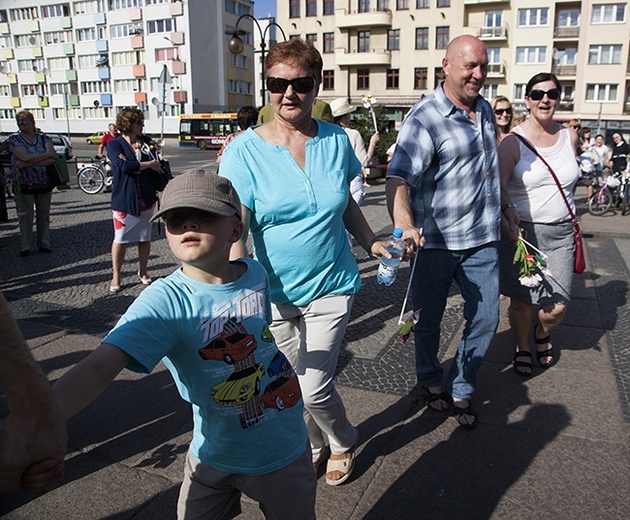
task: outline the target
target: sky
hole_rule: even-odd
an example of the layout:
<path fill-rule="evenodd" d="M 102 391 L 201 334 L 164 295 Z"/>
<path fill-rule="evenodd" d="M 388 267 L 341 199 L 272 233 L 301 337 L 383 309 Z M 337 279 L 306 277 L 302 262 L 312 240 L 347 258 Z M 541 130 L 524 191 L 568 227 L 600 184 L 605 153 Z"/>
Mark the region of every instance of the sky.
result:
<path fill-rule="evenodd" d="M 276 0 L 255 0 L 254 9 L 254 16 L 257 18 L 267 17 L 270 14 L 275 17 L 276 15 Z"/>

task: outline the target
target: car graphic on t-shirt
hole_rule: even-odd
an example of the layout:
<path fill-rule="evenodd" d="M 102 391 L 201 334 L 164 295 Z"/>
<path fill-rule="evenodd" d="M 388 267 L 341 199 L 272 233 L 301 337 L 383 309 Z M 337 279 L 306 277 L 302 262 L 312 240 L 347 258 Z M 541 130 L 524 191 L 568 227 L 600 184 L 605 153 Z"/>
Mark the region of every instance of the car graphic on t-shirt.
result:
<path fill-rule="evenodd" d="M 292 367 L 289 362 L 285 356 L 282 352 L 278 351 L 269 364 L 267 368 L 267 374 L 271 377 L 282 374 L 284 372 L 290 371 Z"/>
<path fill-rule="evenodd" d="M 290 378 L 280 377 L 276 379 L 267 385 L 261 399 L 263 405 L 267 408 L 276 408 L 280 411 L 293 406 L 300 400 L 301 393 L 297 377 Z"/>
<path fill-rule="evenodd" d="M 238 361 L 245 359 L 256 349 L 257 345 L 256 339 L 250 334 L 239 324 L 238 330 L 227 330 L 205 347 L 199 349 L 199 354 L 203 360 L 214 360 L 218 361 L 222 360 L 231 365 Z"/>
<path fill-rule="evenodd" d="M 257 363 L 242 370 L 233 372 L 227 379 L 216 385 L 211 389 L 210 396 L 218 403 L 224 405 L 238 405 L 247 402 L 255 395 L 260 394 L 260 383 L 261 379 L 264 374 L 264 367 L 263 363 Z"/>

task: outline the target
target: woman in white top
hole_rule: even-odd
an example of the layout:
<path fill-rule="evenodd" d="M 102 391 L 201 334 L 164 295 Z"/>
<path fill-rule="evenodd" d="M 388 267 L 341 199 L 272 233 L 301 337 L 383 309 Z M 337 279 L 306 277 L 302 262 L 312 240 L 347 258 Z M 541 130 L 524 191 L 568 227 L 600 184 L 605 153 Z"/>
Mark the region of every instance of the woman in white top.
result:
<path fill-rule="evenodd" d="M 565 202 L 549 170 L 537 155 L 513 135 L 509 135 L 500 143 L 499 158 L 502 187 L 502 223 L 504 240 L 501 245 L 501 293 L 510 297 L 509 321 L 516 340 L 516 352 L 513 363 L 516 374 L 529 377 L 532 372 L 531 354 L 528 340 L 532 322 L 534 306 L 538 306 L 538 320 L 533 335 L 537 350 L 537 359 L 540 366 L 547 369 L 554 361 L 554 351 L 548 334 L 563 320 L 570 297 L 574 261 L 573 226 Z M 534 76 L 526 86 L 525 103 L 530 113 L 529 118 L 513 130 L 528 141 L 553 169 L 562 187 L 563 193 L 574 211 L 573 190 L 579 175 L 579 168 L 575 159 L 578 146 L 578 134 L 552 120 L 558 106 L 561 89 L 560 83 L 552 73 L 541 73 Z M 520 235 L 548 256 L 547 263 L 550 273 L 536 268 L 534 272 L 540 276 L 540 283 L 534 287 L 524 286 L 519 277 L 519 265 L 513 263 L 514 244 Z"/>

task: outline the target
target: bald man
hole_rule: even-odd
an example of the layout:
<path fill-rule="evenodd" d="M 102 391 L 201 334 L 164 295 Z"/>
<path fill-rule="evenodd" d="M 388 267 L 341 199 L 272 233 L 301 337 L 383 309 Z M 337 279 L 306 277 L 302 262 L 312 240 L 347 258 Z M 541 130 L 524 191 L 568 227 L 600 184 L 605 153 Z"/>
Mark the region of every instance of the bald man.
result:
<path fill-rule="evenodd" d="M 424 388 L 426 404 L 435 411 L 444 412 L 452 408 L 459 425 L 469 428 L 476 424 L 477 416 L 471 404 L 479 368 L 496 330 L 499 317 L 498 243 L 501 214 L 495 119 L 490 104 L 480 95 L 487 73 L 488 58 L 485 45 L 476 37 L 465 35 L 456 38 L 450 43 L 442 62 L 445 79 L 436 90 L 419 101 L 405 118 L 388 171 L 386 188 L 389 211 L 395 227 L 403 228 L 404 236 L 416 251 L 416 266 L 413 283 L 414 310 L 421 310 L 419 323 L 415 327 L 416 368 L 419 384 Z M 438 356 L 441 321 L 453 279 L 458 284 L 464 301 L 465 329 L 446 380 Z"/>

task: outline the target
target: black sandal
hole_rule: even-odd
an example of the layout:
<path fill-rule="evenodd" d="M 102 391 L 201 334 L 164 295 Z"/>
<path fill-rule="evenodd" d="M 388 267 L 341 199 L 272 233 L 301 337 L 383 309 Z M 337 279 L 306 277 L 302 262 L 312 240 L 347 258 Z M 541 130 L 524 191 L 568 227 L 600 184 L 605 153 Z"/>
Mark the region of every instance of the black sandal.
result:
<path fill-rule="evenodd" d="M 513 366 L 514 372 L 521 376 L 526 377 L 531 377 L 532 373 L 533 366 L 531 362 L 531 352 L 527 351 L 516 351 L 512 362 Z M 523 357 L 527 357 L 530 361 L 522 361 L 517 359 Z M 529 368 L 529 373 L 519 369 L 523 368 Z"/>
<path fill-rule="evenodd" d="M 553 351 L 553 345 L 551 343 L 549 334 L 546 337 L 538 339 L 536 336 L 537 327 L 541 324 L 537 323 L 534 329 L 534 340 L 537 345 L 544 344 L 551 344 L 551 348 L 543 351 L 537 351 L 537 360 L 539 365 L 543 368 L 548 368 L 554 363 L 555 359 Z M 551 357 L 551 361 L 544 363 L 541 362 L 541 358 Z"/>
<path fill-rule="evenodd" d="M 458 407 L 454 405 L 453 408 L 454 417 L 455 417 L 459 425 L 465 428 L 469 429 L 475 427 L 477 423 L 477 416 L 473 408 L 470 399 L 468 406 L 465 408 Z M 464 423 L 460 420 L 463 415 L 468 415 L 473 416 L 475 420 L 472 424 Z"/>
<path fill-rule="evenodd" d="M 428 387 L 422 387 L 424 391 L 424 402 L 431 410 L 439 412 L 443 412 L 448 411 L 449 406 L 452 401 L 450 394 L 444 390 L 439 393 L 432 393 Z M 438 409 L 430 405 L 439 400 L 445 401 L 447 404 L 446 408 L 442 409 Z"/>

